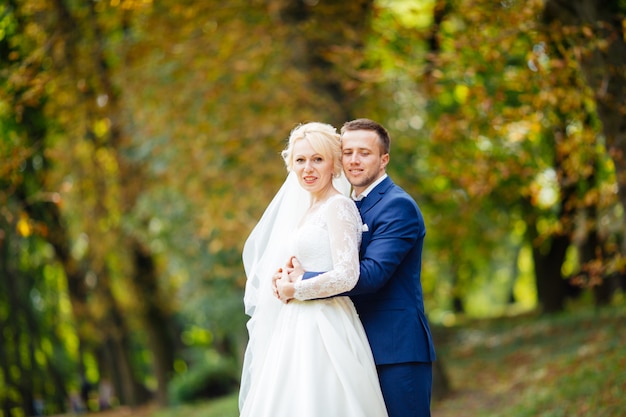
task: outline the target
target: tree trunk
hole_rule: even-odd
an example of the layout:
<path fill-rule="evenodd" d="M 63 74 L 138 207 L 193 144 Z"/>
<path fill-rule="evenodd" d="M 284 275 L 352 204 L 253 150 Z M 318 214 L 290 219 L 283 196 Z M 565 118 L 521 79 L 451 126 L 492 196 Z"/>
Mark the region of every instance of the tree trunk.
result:
<path fill-rule="evenodd" d="M 160 405 L 167 405 L 168 384 L 173 374 L 173 368 L 176 350 L 176 345 L 171 331 L 172 319 L 169 313 L 169 302 L 161 296 L 158 273 L 153 255 L 147 246 L 142 244 L 136 237 L 132 236 L 125 240 L 133 256 L 134 269 L 132 283 L 140 304 L 143 324 L 148 336 L 148 344 L 153 356 L 154 371 L 157 382 L 156 398 Z M 110 132 L 104 145 L 113 150 L 120 171 L 119 180 L 122 193 L 121 210 L 125 213 L 130 212 L 134 207 L 140 191 L 143 168 L 141 164 L 130 163 L 122 156 L 128 141 L 121 123 L 122 117 L 118 94 L 115 90 L 105 55 L 105 40 L 96 17 L 95 4 L 89 1 L 91 26 L 95 33 L 95 37 L 92 51 L 95 64 L 97 84 L 108 99 L 105 111 L 111 121 Z"/>
<path fill-rule="evenodd" d="M 134 376 L 131 357 L 132 348 L 131 343 L 131 333 L 121 310 L 113 295 L 108 274 L 104 271 L 99 274 L 97 294 L 106 309 L 105 316 L 99 319 L 99 327 L 102 335 L 96 350 L 100 372 L 101 381 L 108 378 L 113 385 L 114 391 L 121 404 L 136 406 L 145 401 L 144 389 Z"/>
<path fill-rule="evenodd" d="M 46 175 L 49 164 L 45 154 L 44 140 L 46 133 L 46 120 L 43 114 L 43 98 L 32 106 L 23 105 L 19 124 L 23 126 L 25 137 L 29 147 L 35 150 L 25 162 L 24 179 L 16 188 L 14 196 L 30 219 L 45 226 L 45 232 L 41 235 L 52 247 L 57 258 L 65 273 L 70 301 L 75 320 L 78 337 L 78 352 L 83 352 L 88 341 L 88 337 L 91 321 L 87 304 L 88 290 L 84 281 L 85 272 L 71 255 L 69 236 L 61 215 L 59 207 L 54 201 L 43 200 L 36 196 L 46 193 Z M 40 158 L 42 168 L 36 171 L 34 159 Z M 80 374 L 82 370 L 82 354 L 79 358 Z"/>
<path fill-rule="evenodd" d="M 0 353 L 0 368 L 3 378 L 3 385 L 8 388 L 17 388 L 17 382 L 13 375 L 15 375 L 13 368 L 19 366 L 13 359 L 13 352 L 20 348 L 16 340 L 17 336 L 15 329 L 17 322 L 14 316 L 17 309 L 16 303 L 18 301 L 12 289 L 13 283 L 17 282 L 17 278 L 9 264 L 11 236 L 7 226 L 7 232 L 1 229 L 0 242 L 0 305 L 4 305 L 5 314 L 0 314 Z M 15 405 L 12 398 L 3 394 L 0 398 L 0 410 L 2 410 L 2 415 L 9 417 L 13 417 L 12 409 Z"/>
<path fill-rule="evenodd" d="M 364 81 L 353 77 L 354 69 L 362 58 L 361 53 L 371 29 L 370 22 L 374 0 L 357 0 L 355 1 L 318 2 L 294 1 L 285 1 L 280 12 L 281 19 L 291 27 L 292 59 L 294 67 L 304 67 L 309 76 L 312 89 L 311 94 L 318 94 L 329 98 L 325 103 L 334 102 L 330 123 L 339 127 L 346 121 L 354 118 L 358 95 L 355 91 Z"/>
<path fill-rule="evenodd" d="M 87 117 L 93 126 L 98 118 L 106 117 L 110 121 L 109 132 L 98 140 L 98 146 L 110 151 L 116 161 L 119 171 L 116 181 L 120 189 L 121 197 L 118 202 L 122 216 L 128 213 L 133 209 L 141 189 L 143 166 L 129 161 L 122 155 L 128 143 L 122 124 L 122 113 L 118 94 L 115 90 L 111 72 L 105 55 L 106 41 L 95 11 L 96 4 L 90 1 L 84 3 L 88 12 L 84 22 L 75 20 L 62 0 L 56 0 L 57 11 L 64 26 L 68 52 L 65 58 L 65 63 L 72 71 L 88 80 L 86 88 L 82 92 Z M 119 235 L 120 242 L 127 247 L 134 267 L 132 282 L 140 306 L 142 323 L 148 335 L 149 348 L 153 354 L 154 372 L 158 383 L 157 398 L 161 404 L 165 404 L 167 399 L 167 386 L 172 373 L 175 350 L 175 346 L 168 332 L 171 326 L 171 318 L 167 313 L 169 303 L 159 295 L 158 274 L 154 264 L 153 254 L 133 236 L 125 238 L 123 230 L 115 230 Z M 110 341 L 115 348 L 109 350 L 110 354 L 119 353 L 117 359 L 124 367 L 117 376 L 119 387 L 123 389 L 128 401 L 133 405 L 143 400 L 144 392 L 130 371 L 129 358 L 119 350 L 126 348 L 129 338 L 121 337 Z M 82 49 L 76 34 L 84 35 L 84 39 L 91 39 L 86 49 L 91 59 L 92 68 L 82 68 L 79 61 L 70 58 Z M 98 96 L 107 97 L 106 105 L 96 106 Z M 99 207 L 102 216 L 108 216 L 106 207 Z M 103 192 L 108 192 L 107 186 L 102 184 Z"/>
<path fill-rule="evenodd" d="M 545 6 L 543 18 L 547 26 L 546 30 L 551 36 L 560 38 L 565 50 L 570 50 L 577 59 L 589 86 L 593 92 L 609 153 L 615 165 L 619 199 L 622 206 L 626 208 L 626 105 L 626 40 L 623 23 L 623 18 L 626 8 L 623 3 L 616 0 L 548 0 Z M 624 210 L 622 250 L 622 256 L 626 256 L 626 210 Z M 583 31 L 592 31 L 592 36 L 586 36 Z M 573 27 L 578 30 L 569 31 Z"/>
<path fill-rule="evenodd" d="M 461 261 L 454 261 L 451 266 L 451 282 L 452 292 L 451 296 L 452 300 L 452 309 L 455 314 L 464 314 L 465 310 L 463 302 L 463 291 L 461 285 L 461 279 L 459 274 L 459 270 L 462 266 L 458 264 Z M 457 259 L 461 259 L 459 256 Z"/>
<path fill-rule="evenodd" d="M 618 282 L 620 274 L 613 272 L 607 272 L 606 260 L 616 255 L 607 251 L 607 242 L 603 239 L 598 230 L 597 207 L 593 206 L 586 211 L 587 215 L 586 222 L 589 225 L 586 231 L 586 239 L 582 244 L 580 250 L 580 259 L 582 266 L 581 272 L 575 277 L 576 284 L 581 287 L 591 288 L 593 293 L 595 305 L 598 306 L 608 305 L 610 302 L 614 293 L 618 290 Z"/>
<path fill-rule="evenodd" d="M 536 215 L 526 219 L 527 229 L 527 239 L 531 243 L 538 300 L 543 312 L 548 314 L 562 311 L 565 305 L 569 284 L 564 278 L 562 272 L 562 266 L 566 256 L 567 250 L 571 243 L 572 222 L 573 216 L 571 199 L 574 188 L 564 186 L 561 178 L 562 201 L 561 199 L 558 222 L 562 225 L 562 230 L 547 237 L 540 237 Z"/>
<path fill-rule="evenodd" d="M 169 303 L 164 300 L 159 289 L 157 272 L 150 252 L 138 242 L 134 241 L 131 245 L 133 249 L 135 270 L 132 282 L 134 287 L 135 294 L 142 299 L 142 317 L 148 336 L 148 341 L 153 358 L 155 376 L 158 382 L 157 393 L 157 399 L 161 405 L 167 405 L 167 389 L 168 383 L 173 373 L 173 365 L 175 357 L 176 346 L 174 342 L 170 325 L 172 320 L 166 307 Z"/>
<path fill-rule="evenodd" d="M 535 267 L 536 283 L 538 299 L 544 313 L 553 313 L 561 311 L 564 309 L 567 292 L 567 281 L 563 279 L 561 270 L 570 241 L 568 237 L 565 236 L 553 237 L 549 250 L 544 254 L 541 247 L 533 247 L 532 251 Z"/>

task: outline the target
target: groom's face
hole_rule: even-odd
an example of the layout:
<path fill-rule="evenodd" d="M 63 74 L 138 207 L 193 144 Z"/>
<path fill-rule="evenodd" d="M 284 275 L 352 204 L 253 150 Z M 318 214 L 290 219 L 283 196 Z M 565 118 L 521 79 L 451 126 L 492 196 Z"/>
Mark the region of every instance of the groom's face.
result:
<path fill-rule="evenodd" d="M 384 174 L 386 166 L 389 160 L 389 153 L 383 153 L 378 136 L 374 131 L 364 130 L 355 130 L 353 131 L 345 131 L 342 135 L 342 163 L 346 177 L 353 186 L 356 194 L 358 195 L 377 179 Z"/>

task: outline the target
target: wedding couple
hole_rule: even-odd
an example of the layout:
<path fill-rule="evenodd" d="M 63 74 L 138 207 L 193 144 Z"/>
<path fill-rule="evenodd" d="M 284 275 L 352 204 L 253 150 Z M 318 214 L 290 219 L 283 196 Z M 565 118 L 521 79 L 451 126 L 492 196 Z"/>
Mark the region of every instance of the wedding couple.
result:
<path fill-rule="evenodd" d="M 282 154 L 289 173 L 285 182 L 246 241 L 243 257 L 247 280 L 244 302 L 248 316 L 249 341 L 244 358 L 239 406 L 240 416 L 269 417 L 429 417 L 434 348 L 424 309 L 420 277 L 422 248 L 425 230 L 422 214 L 413 199 L 388 177 L 385 170 L 389 159 L 390 136 L 383 126 L 369 119 L 357 119 L 344 124 L 339 136 L 333 126 L 316 122 L 300 125 L 291 132 L 288 145 Z"/>

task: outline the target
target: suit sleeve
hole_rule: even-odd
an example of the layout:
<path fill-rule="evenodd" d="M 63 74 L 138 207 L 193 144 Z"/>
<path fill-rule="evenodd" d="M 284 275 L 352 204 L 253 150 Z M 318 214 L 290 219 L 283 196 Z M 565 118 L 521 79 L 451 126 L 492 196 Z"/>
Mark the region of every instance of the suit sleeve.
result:
<path fill-rule="evenodd" d="M 422 216 L 414 202 L 409 197 L 399 196 L 385 201 L 385 206 L 379 209 L 380 214 L 370 226 L 375 228 L 370 230 L 371 238 L 364 251 L 360 263 L 360 276 L 356 286 L 344 295 L 356 295 L 375 293 L 387 283 L 403 260 L 415 244 L 416 240 L 425 235 L 425 228 Z"/>

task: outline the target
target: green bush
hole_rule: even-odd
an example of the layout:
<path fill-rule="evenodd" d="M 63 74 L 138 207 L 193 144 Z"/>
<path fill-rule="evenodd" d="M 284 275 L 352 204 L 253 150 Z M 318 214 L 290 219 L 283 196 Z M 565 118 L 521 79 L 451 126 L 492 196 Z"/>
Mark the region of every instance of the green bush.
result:
<path fill-rule="evenodd" d="M 174 405 L 178 404 L 219 397 L 229 394 L 238 389 L 239 383 L 239 371 L 232 361 L 224 359 L 217 359 L 217 360 L 198 363 L 185 372 L 174 377 L 169 386 L 169 395 L 170 403 Z"/>

